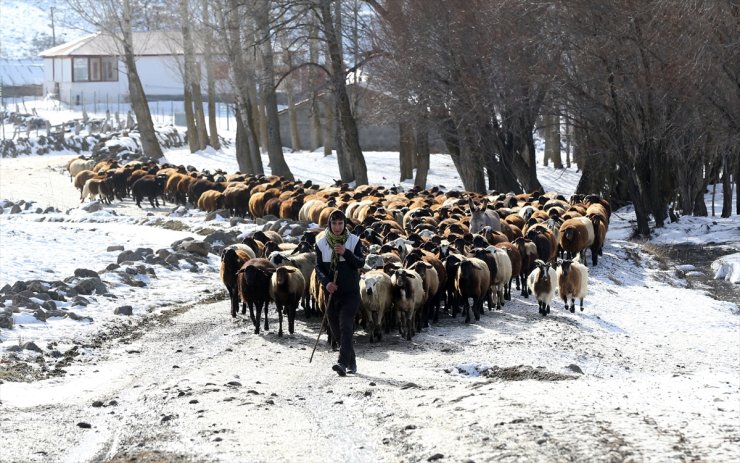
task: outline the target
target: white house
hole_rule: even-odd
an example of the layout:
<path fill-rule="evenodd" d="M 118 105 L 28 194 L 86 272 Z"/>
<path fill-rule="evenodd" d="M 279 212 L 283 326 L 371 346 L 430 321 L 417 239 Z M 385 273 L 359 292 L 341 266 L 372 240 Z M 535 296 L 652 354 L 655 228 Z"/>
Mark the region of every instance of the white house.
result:
<path fill-rule="evenodd" d="M 44 51 L 40 54 L 44 62 L 44 94 L 53 94 L 62 101 L 73 105 L 100 102 L 128 101 L 128 78 L 120 47 L 112 37 L 101 33 L 95 33 Z M 155 31 L 157 32 L 133 32 L 133 45 L 136 58 L 137 68 L 145 93 L 150 100 L 159 98 L 178 99 L 183 98 L 183 81 L 180 69 L 182 60 L 181 34 L 175 32 Z"/>

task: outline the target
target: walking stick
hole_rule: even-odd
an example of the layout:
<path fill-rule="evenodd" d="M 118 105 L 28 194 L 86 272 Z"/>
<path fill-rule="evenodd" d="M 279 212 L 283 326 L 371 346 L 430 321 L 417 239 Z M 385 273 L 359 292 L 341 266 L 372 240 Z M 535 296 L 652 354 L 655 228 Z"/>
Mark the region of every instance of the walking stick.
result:
<path fill-rule="evenodd" d="M 334 293 L 330 293 L 328 298 L 323 317 L 320 327 L 319 333 L 311 354 L 309 361 L 311 364 L 316 349 L 320 339 L 324 325 L 326 322 L 329 309 Z M 338 273 L 336 269 L 334 275 L 332 282 L 336 284 Z"/>

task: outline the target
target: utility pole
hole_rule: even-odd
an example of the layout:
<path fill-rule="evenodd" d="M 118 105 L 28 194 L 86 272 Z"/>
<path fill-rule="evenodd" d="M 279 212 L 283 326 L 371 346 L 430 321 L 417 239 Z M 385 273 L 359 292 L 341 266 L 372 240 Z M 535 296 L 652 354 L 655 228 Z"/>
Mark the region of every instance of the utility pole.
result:
<path fill-rule="evenodd" d="M 50 8 L 51 15 L 51 19 L 52 39 L 52 46 L 56 46 L 55 33 L 54 13 L 54 8 L 52 5 Z"/>

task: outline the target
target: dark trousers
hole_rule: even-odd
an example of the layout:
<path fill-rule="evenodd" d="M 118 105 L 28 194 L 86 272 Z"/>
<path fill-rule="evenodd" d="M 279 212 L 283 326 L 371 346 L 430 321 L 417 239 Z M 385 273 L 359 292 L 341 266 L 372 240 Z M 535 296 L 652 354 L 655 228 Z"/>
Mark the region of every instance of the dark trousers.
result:
<path fill-rule="evenodd" d="M 353 343 L 354 320 L 360 305 L 360 296 L 352 294 L 343 294 L 335 293 L 332 299 L 327 315 L 331 331 L 333 338 L 339 341 L 340 346 L 338 363 L 352 369 L 356 369 L 356 361 Z"/>

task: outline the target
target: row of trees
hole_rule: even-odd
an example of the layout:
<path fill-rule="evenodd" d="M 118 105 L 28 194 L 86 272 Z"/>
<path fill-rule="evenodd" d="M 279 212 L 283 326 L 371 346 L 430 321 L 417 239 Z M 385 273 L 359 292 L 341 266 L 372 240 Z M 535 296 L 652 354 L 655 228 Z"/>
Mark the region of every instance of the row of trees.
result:
<path fill-rule="evenodd" d="M 237 154 L 240 170 L 250 173 L 263 173 L 259 150 L 267 151 L 272 173 L 293 178 L 282 154 L 276 92 L 279 87 L 287 93 L 292 146 L 301 147 L 295 116 L 296 101 L 308 100 L 311 137 L 302 144 L 336 149 L 342 182 L 368 183 L 365 163 L 359 143 L 357 115 L 347 81 L 361 68 L 373 78 L 373 85 L 393 97 L 386 111 L 391 121 L 399 122 L 402 179 L 410 178 L 416 166 L 415 184 L 426 187 L 430 136 L 440 135 L 468 191 L 532 191 L 541 188 L 536 175 L 534 133 L 541 129 L 547 142 L 547 158 L 560 168 L 560 143 L 572 146 L 573 156 L 583 174 L 577 191 L 635 204 L 640 234 L 648 234 L 650 216 L 661 227 L 672 209 L 687 214 L 707 214 L 702 197 L 709 183 L 724 182 L 723 217 L 730 214 L 733 185 L 739 197 L 740 48 L 737 29 L 740 6 L 733 0 L 463 0 L 177 0 L 139 0 L 109 1 L 105 8 L 83 8 L 85 0 L 69 0 L 88 21 L 120 38 L 124 51 L 131 29 L 180 24 L 184 47 L 185 90 L 189 138 L 192 150 L 219 143 L 214 124 L 207 128 L 195 59 L 203 56 L 209 83 L 215 60 L 228 63 L 238 119 Z M 145 95 L 137 93 L 135 62 L 126 58 L 133 102 Z M 148 109 L 133 105 L 144 134 Z M 208 87 L 208 102 L 216 97 Z"/>

